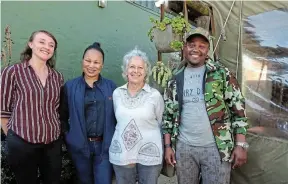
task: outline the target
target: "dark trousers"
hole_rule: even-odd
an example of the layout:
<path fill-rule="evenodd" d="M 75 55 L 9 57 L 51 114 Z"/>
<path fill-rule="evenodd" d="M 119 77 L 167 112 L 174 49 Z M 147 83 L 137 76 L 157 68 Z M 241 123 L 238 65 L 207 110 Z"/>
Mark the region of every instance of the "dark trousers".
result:
<path fill-rule="evenodd" d="M 32 144 L 27 142 L 14 133 L 12 130 L 9 130 L 6 137 L 8 154 L 7 156 L 8 160 L 10 166 L 15 175 L 16 180 L 18 184 L 35 184 L 39 183 L 38 176 L 38 167 L 40 172 L 40 178 L 44 184 L 59 184 L 60 182 L 62 161 L 61 158 L 62 147 L 62 143 L 61 138 L 49 144 Z"/>
<path fill-rule="evenodd" d="M 80 153 L 71 153 L 73 161 L 75 165 L 77 173 L 78 179 L 78 183 L 81 184 L 111 184 L 112 182 L 112 173 L 113 169 L 108 157 L 106 158 L 101 155 L 102 151 L 102 142 L 92 141 L 93 142 L 89 142 L 90 156 L 91 157 L 87 157 Z"/>

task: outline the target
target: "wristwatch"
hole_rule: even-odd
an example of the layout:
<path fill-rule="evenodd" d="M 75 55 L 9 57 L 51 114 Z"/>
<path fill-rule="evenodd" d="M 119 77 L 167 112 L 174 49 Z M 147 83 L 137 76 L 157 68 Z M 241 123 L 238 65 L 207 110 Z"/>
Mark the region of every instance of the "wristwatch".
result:
<path fill-rule="evenodd" d="M 249 148 L 249 144 L 246 142 L 236 142 L 236 144 L 234 145 L 239 146 L 246 150 Z"/>

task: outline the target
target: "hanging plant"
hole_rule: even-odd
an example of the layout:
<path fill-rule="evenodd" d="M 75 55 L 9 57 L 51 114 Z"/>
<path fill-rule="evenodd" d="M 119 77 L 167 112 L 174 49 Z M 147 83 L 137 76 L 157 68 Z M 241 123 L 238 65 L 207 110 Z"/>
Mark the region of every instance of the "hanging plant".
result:
<path fill-rule="evenodd" d="M 170 18 L 165 17 L 162 21 L 154 19 L 155 18 L 150 17 L 150 21 L 154 24 L 152 28 L 150 28 L 148 32 L 148 36 L 150 40 L 154 42 L 157 49 L 159 51 L 164 53 L 180 51 L 182 48 L 184 44 L 183 40 L 183 36 L 185 32 L 189 32 L 190 27 L 188 22 L 184 18 L 182 13 L 179 14 L 179 15 L 170 19 Z"/>
<path fill-rule="evenodd" d="M 152 69 L 152 75 L 153 79 L 160 87 L 165 88 L 168 81 L 171 79 L 172 75 L 172 71 L 167 66 L 166 67 L 162 61 L 158 61 L 154 67 Z"/>

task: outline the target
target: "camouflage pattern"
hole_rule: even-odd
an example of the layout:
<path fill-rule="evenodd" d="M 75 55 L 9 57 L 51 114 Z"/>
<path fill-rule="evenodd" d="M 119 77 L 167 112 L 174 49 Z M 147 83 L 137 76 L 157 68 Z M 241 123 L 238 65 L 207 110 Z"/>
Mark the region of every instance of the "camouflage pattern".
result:
<path fill-rule="evenodd" d="M 245 111 L 245 100 L 240 90 L 240 88 L 236 79 L 227 68 L 218 63 L 209 60 L 205 62 L 206 68 L 205 79 L 204 83 L 205 91 L 204 97 L 205 99 L 207 112 L 210 120 L 211 126 L 220 155 L 223 161 L 229 161 L 234 145 L 234 134 L 241 134 L 246 135 L 247 129 L 248 128 L 247 119 Z M 179 102 L 179 98 L 177 94 L 177 75 L 184 71 L 185 65 L 177 72 L 171 81 L 169 81 L 164 93 L 165 108 L 164 112 L 162 130 L 163 128 L 163 134 L 170 134 L 173 147 L 175 147 L 179 124 L 181 123 L 180 113 L 179 107 L 183 102 Z"/>

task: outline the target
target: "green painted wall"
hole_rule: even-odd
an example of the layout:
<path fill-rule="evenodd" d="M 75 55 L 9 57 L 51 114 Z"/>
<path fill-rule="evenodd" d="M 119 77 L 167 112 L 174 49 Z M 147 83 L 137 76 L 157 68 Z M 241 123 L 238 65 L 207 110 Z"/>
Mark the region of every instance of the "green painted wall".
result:
<path fill-rule="evenodd" d="M 105 66 L 102 72 L 103 76 L 112 79 L 119 85 L 123 84 L 124 82 L 121 76 L 121 69 L 122 59 L 125 53 L 132 49 L 137 45 L 140 49 L 146 52 L 152 62 L 156 61 L 157 55 L 156 49 L 147 36 L 147 32 L 151 25 L 148 18 L 154 15 L 123 1 L 109 1 L 106 8 L 98 8 L 98 1 L 74 2 L 12 2 L 5 1 L 1 3 L 1 39 L 4 39 L 3 31 L 6 25 L 11 25 L 12 37 L 15 43 L 13 46 L 13 61 L 19 61 L 20 53 L 24 47 L 31 33 L 36 30 L 45 29 L 52 32 L 56 37 L 59 44 L 57 58 L 57 69 L 64 74 L 66 80 L 81 75 L 81 58 L 84 50 L 87 46 L 95 41 L 100 42 L 105 52 Z"/>

